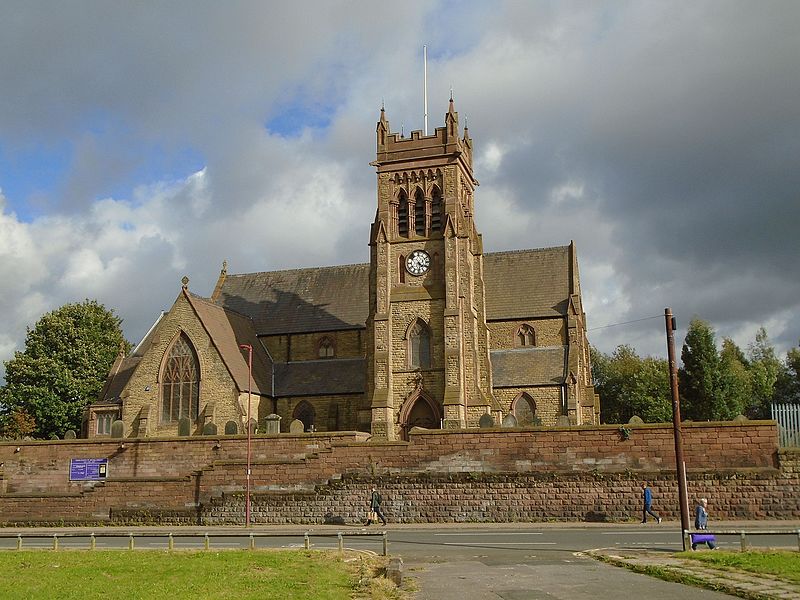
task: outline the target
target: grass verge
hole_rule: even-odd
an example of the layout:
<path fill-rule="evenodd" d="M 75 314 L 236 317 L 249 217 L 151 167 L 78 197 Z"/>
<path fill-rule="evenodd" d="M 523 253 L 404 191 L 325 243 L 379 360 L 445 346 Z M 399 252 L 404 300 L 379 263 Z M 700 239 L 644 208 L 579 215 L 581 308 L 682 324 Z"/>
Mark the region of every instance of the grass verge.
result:
<path fill-rule="evenodd" d="M 800 584 L 800 553 L 792 551 L 779 551 L 772 550 L 766 551 L 730 552 L 721 551 L 711 552 L 685 552 L 675 555 L 681 558 L 689 559 L 711 565 L 716 568 L 735 569 L 763 575 L 767 574 L 791 583 Z"/>
<path fill-rule="evenodd" d="M 0 598 L 7 600 L 22 599 L 31 600 L 57 598 L 64 600 L 127 598 L 141 600 L 169 599 L 173 600 L 205 598 L 220 599 L 300 600 L 319 598 L 335 600 L 400 600 L 402 594 L 382 576 L 386 560 L 382 557 L 352 556 L 343 560 L 333 553 L 317 551 L 235 551 L 202 552 L 186 551 L 169 552 L 77 551 L 28 551 L 0 553 Z"/>

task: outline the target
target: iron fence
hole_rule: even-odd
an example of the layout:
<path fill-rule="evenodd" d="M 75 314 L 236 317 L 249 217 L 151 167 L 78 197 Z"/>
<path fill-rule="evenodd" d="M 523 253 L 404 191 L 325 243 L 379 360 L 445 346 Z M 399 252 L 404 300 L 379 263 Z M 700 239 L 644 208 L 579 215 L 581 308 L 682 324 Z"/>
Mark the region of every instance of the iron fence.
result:
<path fill-rule="evenodd" d="M 772 419 L 778 422 L 779 436 L 779 442 L 781 447 L 796 447 L 800 446 L 800 404 L 783 404 L 771 403 L 771 413 Z"/>

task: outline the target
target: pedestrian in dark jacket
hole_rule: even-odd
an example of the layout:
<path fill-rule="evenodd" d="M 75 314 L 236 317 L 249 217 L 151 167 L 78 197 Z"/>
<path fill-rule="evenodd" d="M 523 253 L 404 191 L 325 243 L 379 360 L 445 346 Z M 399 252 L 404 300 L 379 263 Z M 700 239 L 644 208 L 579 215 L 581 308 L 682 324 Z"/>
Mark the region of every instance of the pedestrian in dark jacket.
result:
<path fill-rule="evenodd" d="M 381 496 L 375 487 L 373 487 L 370 502 L 370 516 L 367 521 L 367 527 L 371 524 L 374 519 L 380 518 L 384 526 L 388 523 L 381 507 L 382 500 Z"/>
<path fill-rule="evenodd" d="M 652 501 L 653 499 L 651 490 L 648 486 L 648 482 L 643 482 L 642 485 L 643 512 L 642 523 L 646 523 L 648 514 L 656 519 L 657 523 L 661 523 L 662 519 L 657 514 L 652 511 Z"/>

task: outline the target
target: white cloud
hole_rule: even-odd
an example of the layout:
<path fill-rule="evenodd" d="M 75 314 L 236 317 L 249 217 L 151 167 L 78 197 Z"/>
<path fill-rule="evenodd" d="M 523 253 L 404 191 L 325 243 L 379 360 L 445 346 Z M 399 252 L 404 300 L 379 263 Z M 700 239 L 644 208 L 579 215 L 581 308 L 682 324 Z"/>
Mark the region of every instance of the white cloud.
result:
<path fill-rule="evenodd" d="M 462 124 L 467 115 L 475 146 L 476 222 L 488 251 L 577 243 L 585 303 L 591 327 L 656 315 L 671 305 L 683 325 L 696 313 L 744 346 L 761 323 L 781 350 L 800 339 L 800 276 L 796 238 L 800 107 L 800 76 L 795 66 L 800 44 L 790 25 L 800 17 L 798 3 L 776 1 L 768 12 L 753 3 L 704 1 L 690 5 L 597 3 L 571 6 L 546 2 L 462 5 L 456 15 L 447 3 L 395 5 L 391 18 L 375 3 L 281 5 L 245 3 L 229 7 L 174 3 L 147 10 L 132 4 L 97 6 L 93 20 L 81 8 L 19 7 L 13 19 L 0 20 L 0 55 L 26 58 L 0 62 L 0 166 L 13 165 L 14 150 L 37 148 L 67 148 L 64 177 L 44 188 L 43 215 L 23 220 L 14 213 L 28 198 L 0 198 L 0 361 L 22 346 L 25 327 L 61 304 L 93 296 L 122 315 L 127 336 L 136 341 L 176 296 L 184 273 L 197 293 L 209 294 L 223 259 L 237 272 L 368 261 L 368 231 L 375 212 L 374 129 L 382 97 L 394 130 L 422 128 L 420 46 L 429 43 L 430 127 L 441 126 L 452 84 Z M 643 352 L 663 354 L 663 325 L 654 320 L 590 333 L 590 340 L 606 351 L 625 341 Z M 264 124 L 297 108 L 292 136 L 270 135 Z M 401 32 L 402 43 L 386 43 L 387 28 Z M 323 116 L 304 128 L 304 110 Z M 12 175 L 0 171 L 0 185 L 10 189 Z M 96 22 L 103 21 L 105 36 L 96 36 Z"/>

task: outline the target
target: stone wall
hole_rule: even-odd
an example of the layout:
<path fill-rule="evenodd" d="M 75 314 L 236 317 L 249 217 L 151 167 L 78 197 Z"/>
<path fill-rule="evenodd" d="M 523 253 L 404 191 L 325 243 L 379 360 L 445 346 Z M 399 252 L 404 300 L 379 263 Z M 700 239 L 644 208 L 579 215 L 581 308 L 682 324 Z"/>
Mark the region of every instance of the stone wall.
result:
<path fill-rule="evenodd" d="M 520 320 L 506 321 L 492 321 L 487 323 L 490 332 L 491 350 L 518 348 L 516 341 L 516 333 L 521 326 L 526 324 L 532 327 L 535 333 L 535 343 L 537 347 L 566 345 L 568 342 L 565 327 L 565 318 L 555 318 L 551 319 Z"/>
<path fill-rule="evenodd" d="M 164 356 L 181 332 L 185 332 L 190 339 L 196 351 L 200 365 L 200 412 L 205 415 L 213 407 L 215 421 L 222 427 L 227 420 L 240 421 L 237 403 L 238 396 L 235 384 L 216 347 L 182 292 L 170 311 L 164 315 L 150 339 L 151 347 L 140 362 L 126 387 L 125 409 L 123 416 L 126 436 L 155 436 L 176 435 L 178 431 L 178 422 L 161 423 L 160 374 Z M 138 427 L 141 409 L 149 405 L 150 409 L 146 432 L 139 432 Z M 195 433 L 199 433 L 204 419 L 199 419 L 194 425 Z"/>
<path fill-rule="evenodd" d="M 358 358 L 364 356 L 366 350 L 363 329 L 333 331 L 296 334 L 289 334 L 261 336 L 260 339 L 275 362 L 282 362 L 312 360 L 319 360 L 319 345 L 322 339 L 327 337 L 333 344 L 335 358 Z"/>
<path fill-rule="evenodd" d="M 667 516 L 674 515 L 674 453 L 671 427 L 664 425 L 630 426 L 631 436 L 626 440 L 617 426 L 437 431 L 412 431 L 409 442 L 369 442 L 367 434 L 353 432 L 258 436 L 252 439 L 253 496 L 257 523 L 322 522 L 327 519 L 357 520 L 363 516 L 366 488 L 375 481 L 386 491 L 388 512 L 396 520 L 413 521 L 579 519 L 619 519 L 635 517 L 640 505 L 638 487 L 643 479 L 653 482 L 657 508 Z M 0 443 L 0 518 L 4 522 L 103 522 L 144 516 L 184 522 L 220 522 L 242 518 L 237 507 L 245 488 L 246 436 L 201 437 L 123 440 Z M 775 422 L 685 424 L 684 449 L 690 482 L 690 497 L 707 496 L 717 516 L 800 518 L 800 452 L 779 452 Z M 69 458 L 108 458 L 108 479 L 101 483 L 69 482 Z"/>

